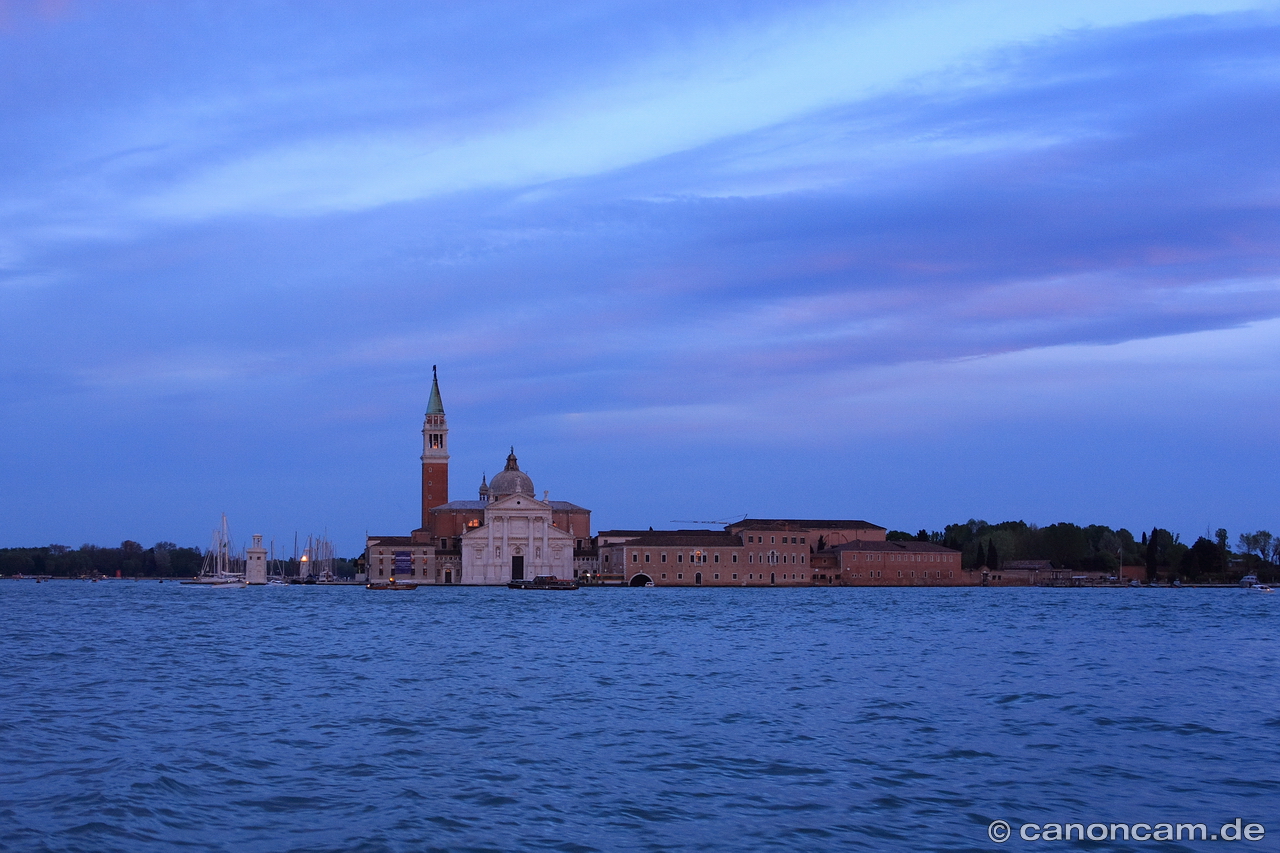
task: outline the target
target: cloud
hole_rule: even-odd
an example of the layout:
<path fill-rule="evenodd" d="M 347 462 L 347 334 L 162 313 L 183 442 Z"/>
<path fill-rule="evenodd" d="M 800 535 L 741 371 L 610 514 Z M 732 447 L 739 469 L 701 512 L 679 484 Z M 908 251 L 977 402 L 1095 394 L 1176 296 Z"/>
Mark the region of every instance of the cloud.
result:
<path fill-rule="evenodd" d="M 229 156 L 138 200 L 137 211 L 148 216 L 200 217 L 245 213 L 300 215 L 355 210 L 475 189 L 518 187 L 609 172 L 798 118 L 813 111 L 877 95 L 926 74 L 979 58 L 984 50 L 1058 35 L 1067 28 L 1111 26 L 1190 12 L 1223 12 L 1267 4 L 1236 2 L 1119 2 L 1074 4 L 1073 8 L 986 0 L 900 4 L 892 15 L 866 6 L 823 7 L 714 35 L 627 68 L 610 68 L 602 85 L 573 87 L 491 118 L 479 127 L 384 128 L 314 135 Z"/>
<path fill-rule="evenodd" d="M 1009 445 L 1009 470 L 1040 453 L 1028 435 L 1064 450 L 1091 426 L 1081 415 L 1148 388 L 1160 399 L 1241 399 L 1266 386 L 1280 298 L 1280 171 L 1274 163 L 1280 22 L 1272 11 L 1175 16 L 1228 8 L 1203 4 L 1101 4 L 1060 8 L 986 2 L 903 6 L 730 4 L 602 5 L 494 28 L 510 8 L 477 4 L 440 20 L 412 5 L 350 18 L 333 11 L 239 20 L 209 12 L 200 27 L 174 28 L 180 7 L 86 7 L 55 27 L 24 29 L 0 68 L 22 84 L 0 87 L 0 107 L 18 119 L 0 140 L 0 307 L 9 325 L 0 341 L 5 435 L 25 461 L 14 482 L 33 482 L 40 460 L 74 480 L 64 449 L 99 448 L 102 482 L 135 476 L 218 491 L 184 453 L 250 459 L 282 483 L 328 458 L 345 494 L 361 494 L 373 516 L 392 510 L 390 476 L 412 478 L 413 445 L 432 363 L 440 363 L 451 413 L 473 448 L 528 442 L 566 465 L 557 488 L 598 488 L 599 465 L 655 483 L 760 450 L 764 435 L 787 437 L 789 477 L 838 465 L 850 436 L 925 454 L 973 428 Z M 1135 405 L 1122 422 L 1129 435 L 1176 436 L 1187 425 Z M 1223 461 L 1235 426 L 1208 426 Z M 642 499 L 606 495 L 618 522 Z M 1042 431 L 1045 421 L 1076 426 L 1074 437 Z M 110 34 L 138 40 L 117 59 Z"/>

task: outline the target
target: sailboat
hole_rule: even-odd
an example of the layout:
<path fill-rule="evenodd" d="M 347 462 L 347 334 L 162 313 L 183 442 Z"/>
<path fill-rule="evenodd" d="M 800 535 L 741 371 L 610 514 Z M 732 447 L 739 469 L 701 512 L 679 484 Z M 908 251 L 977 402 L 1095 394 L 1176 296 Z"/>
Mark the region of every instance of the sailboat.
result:
<path fill-rule="evenodd" d="M 232 548 L 227 519 L 224 512 L 221 521 L 221 528 L 214 531 L 210 549 L 206 552 L 200 575 L 196 578 L 180 582 L 185 585 L 195 585 L 216 588 L 242 588 L 247 586 L 244 573 L 243 559 L 236 559 L 232 554 Z"/>
<path fill-rule="evenodd" d="M 284 575 L 284 569 L 283 562 L 276 558 L 274 552 L 274 538 L 270 547 L 270 566 L 267 586 L 287 586 L 288 582 Z"/>

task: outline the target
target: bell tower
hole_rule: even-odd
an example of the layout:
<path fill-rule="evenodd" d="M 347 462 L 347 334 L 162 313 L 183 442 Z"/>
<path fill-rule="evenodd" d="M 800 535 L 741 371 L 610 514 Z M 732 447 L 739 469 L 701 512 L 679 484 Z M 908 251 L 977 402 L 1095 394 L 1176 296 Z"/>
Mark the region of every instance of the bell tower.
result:
<path fill-rule="evenodd" d="M 422 528 L 429 529 L 431 508 L 449 502 L 448 489 L 448 468 L 449 456 L 447 446 L 448 431 L 447 420 L 440 395 L 435 365 L 433 365 L 433 382 L 423 427 L 424 448 L 422 458 Z"/>

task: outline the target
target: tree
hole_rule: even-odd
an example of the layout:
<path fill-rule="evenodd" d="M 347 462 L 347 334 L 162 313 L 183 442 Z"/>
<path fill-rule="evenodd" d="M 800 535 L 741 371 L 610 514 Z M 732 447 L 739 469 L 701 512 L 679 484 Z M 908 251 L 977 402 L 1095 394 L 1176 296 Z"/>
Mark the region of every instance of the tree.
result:
<path fill-rule="evenodd" d="M 1218 528 L 1215 535 L 1217 547 L 1225 554 L 1228 547 L 1228 531 L 1224 528 Z"/>
<path fill-rule="evenodd" d="M 1253 533 L 1241 533 L 1238 540 L 1238 546 L 1241 551 L 1247 554 L 1256 554 L 1262 561 L 1270 561 L 1276 557 L 1275 550 L 1276 539 L 1271 533 L 1265 530 L 1260 530 Z"/>
<path fill-rule="evenodd" d="M 1179 574 L 1193 581 L 1198 580 L 1206 574 L 1219 574 L 1225 571 L 1225 564 L 1221 559 L 1222 554 L 1216 543 L 1201 536 L 1182 557 Z"/>
<path fill-rule="evenodd" d="M 1145 560 L 1147 581 L 1150 583 L 1156 582 L 1158 572 L 1157 565 L 1158 554 L 1157 539 L 1158 528 L 1153 528 L 1150 537 L 1144 534 L 1144 542 L 1146 546 Z"/>
<path fill-rule="evenodd" d="M 979 542 L 974 560 L 974 569 L 981 569 L 987 565 L 983 546 L 981 542 Z"/>
<path fill-rule="evenodd" d="M 987 560 L 988 568 L 994 571 L 998 569 L 998 556 L 995 541 L 990 539 L 988 546 Z"/>

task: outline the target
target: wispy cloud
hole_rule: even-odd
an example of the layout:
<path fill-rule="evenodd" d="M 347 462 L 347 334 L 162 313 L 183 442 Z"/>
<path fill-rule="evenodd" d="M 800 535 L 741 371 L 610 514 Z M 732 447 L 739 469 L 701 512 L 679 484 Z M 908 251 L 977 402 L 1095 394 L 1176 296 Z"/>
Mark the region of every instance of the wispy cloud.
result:
<path fill-rule="evenodd" d="M 0 33 L 0 108 L 8 119 L 0 144 L 0 299 L 5 419 L 13 445 L 52 457 L 84 410 L 128 435 L 127 423 L 232 424 L 312 459 L 364 429 L 350 464 L 379 467 L 417 412 L 430 364 L 441 363 L 459 417 L 475 441 L 568 442 L 586 458 L 622 436 L 663 435 L 665 448 L 721 440 L 727 454 L 755 448 L 758 413 L 771 412 L 802 468 L 836 458 L 842 434 L 937 442 L 974 422 L 1011 437 L 1138 385 L 1239 398 L 1257 387 L 1280 306 L 1280 173 L 1273 154 L 1280 86 L 1280 19 L 1274 3 L 1138 2 L 1043 4 L 968 0 L 898 4 L 605 4 L 557 8 L 538 20 L 498 2 L 447 9 L 387 3 L 355 15 L 338 7 L 222 13 L 215 7 L 70 5 L 57 19 L 24 18 Z M 1134 417 L 1130 430 L 1171 430 L 1161 418 Z M 661 469 L 658 456 L 609 463 Z"/>

